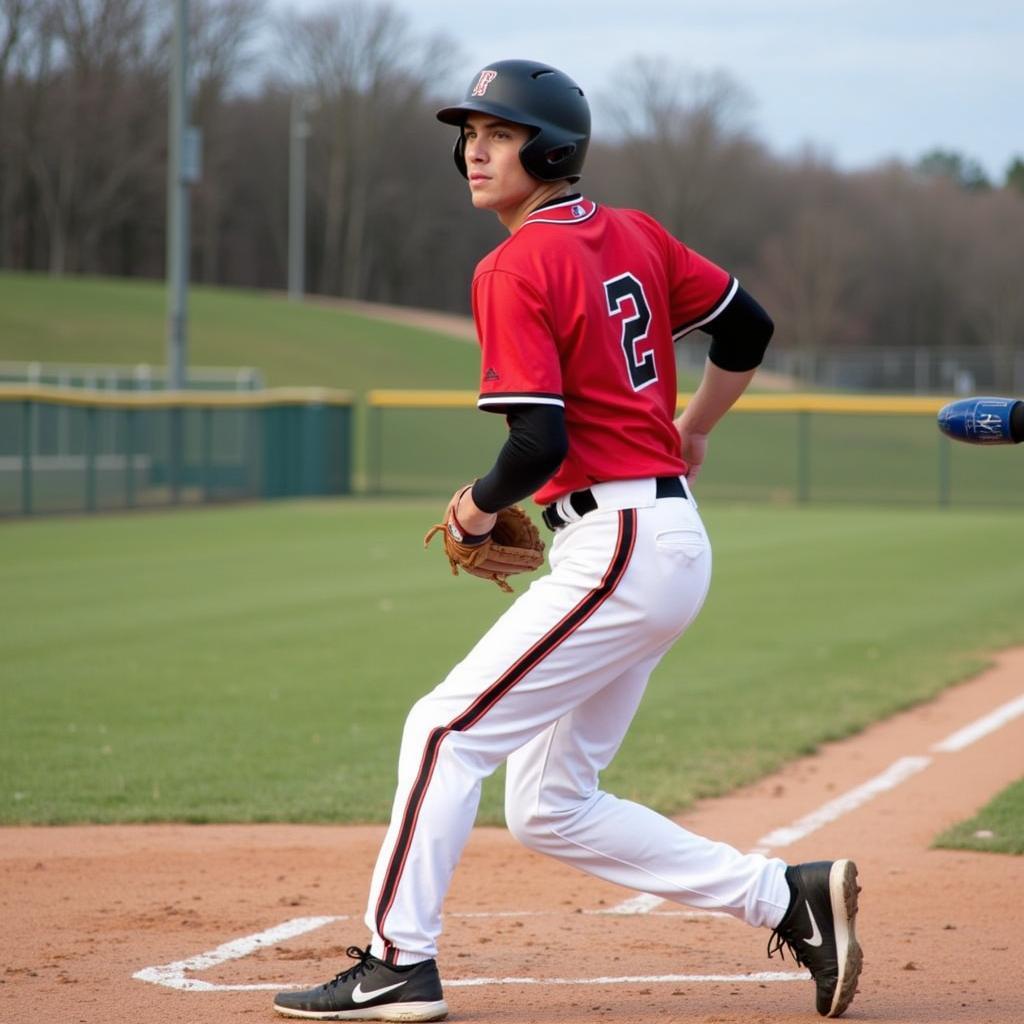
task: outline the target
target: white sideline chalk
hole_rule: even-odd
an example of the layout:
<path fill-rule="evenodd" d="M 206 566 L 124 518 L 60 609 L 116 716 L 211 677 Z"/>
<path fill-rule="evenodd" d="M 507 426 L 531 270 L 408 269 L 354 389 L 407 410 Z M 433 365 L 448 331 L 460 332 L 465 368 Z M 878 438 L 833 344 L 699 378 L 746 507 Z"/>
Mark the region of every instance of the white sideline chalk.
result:
<path fill-rule="evenodd" d="M 882 773 L 858 787 L 830 801 L 792 824 L 775 830 L 762 837 L 750 852 L 764 854 L 775 848 L 787 846 L 801 839 L 864 804 L 880 793 L 894 788 L 907 778 L 921 771 L 931 763 L 931 758 L 923 756 L 901 758 Z M 611 908 L 607 913 L 630 914 L 647 913 L 665 901 L 646 893 Z"/>
<path fill-rule="evenodd" d="M 790 825 L 774 830 L 758 840 L 757 847 L 759 852 L 792 844 L 868 802 L 878 794 L 892 789 L 911 776 L 925 769 L 933 760 L 928 756 L 907 756 L 899 759 L 878 776 L 834 799 Z"/>
<path fill-rule="evenodd" d="M 662 898 L 646 893 L 642 893 L 608 909 L 597 912 L 606 914 L 617 915 L 643 914 L 665 902 Z"/>
<path fill-rule="evenodd" d="M 932 752 L 957 752 L 998 729 L 1024 713 L 1024 694 L 979 719 L 958 730 L 931 747 Z"/>
<path fill-rule="evenodd" d="M 244 957 L 263 947 L 292 938 L 330 923 L 349 919 L 347 915 L 295 918 L 265 931 L 233 940 L 218 946 L 214 950 L 172 963 L 145 968 L 133 974 L 133 978 L 179 990 L 196 991 L 212 991 L 225 990 L 225 986 L 217 986 L 201 980 L 185 978 L 185 972 L 205 970 L 231 960 Z M 245 988 L 280 988 L 279 985 L 240 986 Z M 230 990 L 239 986 L 227 986 Z"/>
<path fill-rule="evenodd" d="M 487 978 L 476 978 L 442 981 L 445 987 L 468 987 L 488 985 L 604 985 L 650 983 L 754 983 L 789 981 L 807 981 L 811 975 L 805 971 L 785 971 L 781 972 L 761 972 L 741 974 L 679 974 L 648 976 L 630 976 L 583 978 L 531 978 L 527 977 Z"/>
<path fill-rule="evenodd" d="M 581 978 L 542 978 L 524 977 L 443 979 L 442 984 L 446 988 L 476 987 L 502 985 L 532 986 L 545 985 L 679 984 L 684 983 L 762 983 L 796 981 L 806 981 L 811 977 L 806 971 L 787 971 L 783 972 L 762 972 L 743 974 L 698 975 L 694 974 Z M 312 987 L 320 982 L 306 982 L 293 983 L 218 984 L 206 983 L 179 985 L 172 984 L 168 987 L 191 991 L 217 992 L 246 991 L 279 991 Z"/>

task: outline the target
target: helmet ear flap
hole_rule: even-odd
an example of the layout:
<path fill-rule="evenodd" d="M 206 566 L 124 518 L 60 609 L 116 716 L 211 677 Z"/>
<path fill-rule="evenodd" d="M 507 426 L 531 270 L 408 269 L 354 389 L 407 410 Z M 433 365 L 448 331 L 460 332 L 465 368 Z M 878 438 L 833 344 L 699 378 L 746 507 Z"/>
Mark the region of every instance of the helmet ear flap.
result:
<path fill-rule="evenodd" d="M 566 145 L 550 150 L 544 155 L 545 160 L 548 165 L 555 167 L 563 161 L 571 158 L 576 152 L 577 148 L 575 144 L 571 143 Z"/>
<path fill-rule="evenodd" d="M 465 139 L 461 129 L 459 135 L 454 145 L 453 152 L 454 163 L 461 174 L 464 178 L 468 178 L 467 165 L 465 155 Z"/>
<path fill-rule="evenodd" d="M 576 154 L 577 150 L 577 146 L 574 142 L 551 150 L 544 154 L 544 158 L 547 165 L 557 171 L 566 161 L 572 161 Z M 579 179 L 580 175 L 570 175 L 566 178 L 571 184 L 575 184 Z"/>

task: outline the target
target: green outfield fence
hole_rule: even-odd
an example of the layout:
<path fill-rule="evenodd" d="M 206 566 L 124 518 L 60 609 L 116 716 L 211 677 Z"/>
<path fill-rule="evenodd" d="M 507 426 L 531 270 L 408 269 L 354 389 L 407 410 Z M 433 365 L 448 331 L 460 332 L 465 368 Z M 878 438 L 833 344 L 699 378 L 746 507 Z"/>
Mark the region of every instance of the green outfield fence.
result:
<path fill-rule="evenodd" d="M 979 506 L 1018 506 L 1024 504 L 1024 446 L 978 447 L 950 441 L 937 431 L 936 414 L 949 398 L 797 394 L 745 395 L 711 435 L 708 458 L 695 488 L 700 498 L 789 502 L 819 501 Z M 458 485 L 488 470 L 506 432 L 504 417 L 477 411 L 472 392 L 375 390 L 366 394 L 364 460 L 361 475 L 365 490 L 376 494 L 449 496 Z M 680 409 L 689 396 L 679 395 Z"/>
<path fill-rule="evenodd" d="M 363 492 L 371 495 L 446 497 L 459 485 L 488 470 L 507 432 L 503 416 L 478 412 L 475 392 L 370 390 L 358 406 L 349 392 L 318 389 L 272 389 L 248 392 L 103 392 L 80 389 L 0 386 L 0 515 L 25 515 L 41 512 L 84 512 L 217 501 Z M 936 430 L 936 414 L 947 398 L 792 394 L 744 396 L 712 434 L 708 459 L 695 488 L 700 498 L 791 503 L 816 501 L 1013 507 L 1024 505 L 1024 446 L 976 447 L 951 442 Z M 357 439 L 354 421 L 356 408 L 361 415 Z"/>
<path fill-rule="evenodd" d="M 249 392 L 167 391 L 149 394 L 79 389 L 13 386 L 0 388 L 0 514 L 26 515 L 41 512 L 76 512 L 258 498 L 349 494 L 352 489 L 352 394 L 324 389 L 273 389 Z"/>

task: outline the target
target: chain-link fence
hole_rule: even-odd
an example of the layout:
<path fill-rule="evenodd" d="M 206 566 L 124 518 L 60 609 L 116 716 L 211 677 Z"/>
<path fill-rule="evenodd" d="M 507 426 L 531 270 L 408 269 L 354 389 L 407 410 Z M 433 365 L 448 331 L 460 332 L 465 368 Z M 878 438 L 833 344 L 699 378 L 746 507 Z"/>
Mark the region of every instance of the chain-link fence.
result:
<path fill-rule="evenodd" d="M 301 388 L 242 393 L 204 392 L 169 392 L 149 395 L 62 389 L 0 387 L 0 514 L 28 514 L 51 511 L 89 511 L 240 499 L 349 493 L 351 489 L 352 401 L 348 393 Z"/>
<path fill-rule="evenodd" d="M 160 391 L 166 389 L 166 366 L 141 363 L 130 365 L 106 364 L 59 364 L 28 361 L 0 361 L 0 384 L 78 388 L 109 391 Z M 212 367 L 192 366 L 187 369 L 186 390 L 241 391 L 259 390 L 265 386 L 262 373 L 254 367 Z"/>
<path fill-rule="evenodd" d="M 914 504 L 1014 506 L 1024 504 L 1024 446 L 969 446 L 952 441 L 937 431 L 936 414 L 946 398 L 803 395 L 744 395 L 711 435 L 708 457 L 695 488 L 700 498 L 748 501 L 799 502 L 821 501 Z M 460 484 L 488 470 L 506 434 L 504 417 L 479 413 L 473 393 L 447 392 L 373 391 L 367 395 L 363 487 L 373 494 L 448 496 Z"/>
<path fill-rule="evenodd" d="M 918 347 L 853 348 L 835 347 L 819 350 L 800 351 L 773 345 L 766 352 L 761 372 L 775 374 L 801 389 L 832 389 L 837 391 L 964 395 L 983 393 L 1024 395 L 1024 349 L 964 347 L 945 349 Z M 678 345 L 677 358 L 681 369 L 699 374 L 703 366 L 706 351 L 698 345 Z"/>

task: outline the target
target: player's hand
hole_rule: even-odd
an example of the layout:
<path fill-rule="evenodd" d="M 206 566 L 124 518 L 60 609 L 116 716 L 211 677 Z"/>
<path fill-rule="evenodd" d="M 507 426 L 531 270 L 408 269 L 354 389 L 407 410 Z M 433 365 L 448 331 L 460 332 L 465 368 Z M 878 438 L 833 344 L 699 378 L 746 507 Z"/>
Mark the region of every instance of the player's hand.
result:
<path fill-rule="evenodd" d="M 688 481 L 693 482 L 697 477 L 707 454 L 708 434 L 688 431 L 681 417 L 674 422 L 680 434 L 681 455 L 688 466 L 686 477 Z"/>
<path fill-rule="evenodd" d="M 512 589 L 507 580 L 508 576 L 536 570 L 543 562 L 545 547 L 536 526 L 525 511 L 518 506 L 507 507 L 494 514 L 483 512 L 473 503 L 469 484 L 454 494 L 448 505 L 444 521 L 433 526 L 423 540 L 427 547 L 435 534 L 442 533 L 444 550 L 453 575 L 458 575 L 460 568 L 468 574 L 492 581 L 503 591 L 511 593 Z M 458 515 L 465 517 L 466 522 L 459 520 Z"/>
<path fill-rule="evenodd" d="M 448 504 L 445 517 L 445 522 L 453 512 L 458 523 L 464 532 L 471 535 L 483 535 L 489 533 L 493 528 L 497 518 L 496 513 L 488 513 L 478 508 L 472 498 L 472 485 L 465 485 L 457 490 Z"/>

